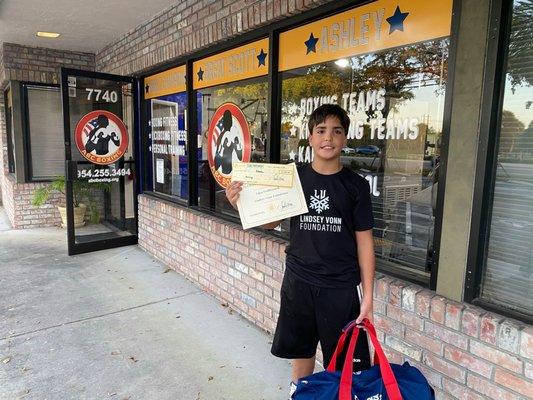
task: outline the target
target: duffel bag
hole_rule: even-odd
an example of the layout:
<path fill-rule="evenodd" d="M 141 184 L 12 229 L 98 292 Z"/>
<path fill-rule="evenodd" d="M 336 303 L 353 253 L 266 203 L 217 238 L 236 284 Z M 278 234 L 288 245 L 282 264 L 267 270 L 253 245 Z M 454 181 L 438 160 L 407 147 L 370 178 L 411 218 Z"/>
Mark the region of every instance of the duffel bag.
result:
<path fill-rule="evenodd" d="M 426 379 L 418 369 L 406 363 L 402 365 L 389 363 L 378 340 L 374 326 L 366 319 L 359 325 L 352 321 L 343 329 L 333 356 L 326 370 L 300 379 L 291 399 L 298 400 L 435 400 L 434 392 Z M 366 330 L 375 350 L 374 361 L 374 366 L 367 370 L 353 373 L 353 356 L 358 336 L 362 329 Z M 344 348 L 347 337 L 351 335 L 342 371 L 335 371 L 336 361 Z"/>

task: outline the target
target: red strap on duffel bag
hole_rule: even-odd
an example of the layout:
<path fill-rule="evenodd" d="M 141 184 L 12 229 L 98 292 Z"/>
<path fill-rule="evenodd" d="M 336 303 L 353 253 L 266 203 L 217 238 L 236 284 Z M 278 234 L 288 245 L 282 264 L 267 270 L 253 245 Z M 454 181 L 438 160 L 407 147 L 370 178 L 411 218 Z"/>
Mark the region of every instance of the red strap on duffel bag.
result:
<path fill-rule="evenodd" d="M 358 325 L 353 321 L 346 326 L 343 331 L 331 360 L 327 368 L 327 372 L 335 372 L 336 363 L 338 356 L 343 350 L 347 336 L 352 332 L 344 364 L 342 371 L 339 392 L 339 400 L 351 400 L 351 393 L 353 374 L 353 356 L 359 333 L 362 328 L 367 331 L 375 350 L 375 364 L 379 365 L 381 374 L 389 400 L 402 400 L 402 398 L 397 382 L 387 358 L 377 338 L 375 329 L 368 319 L 364 319 L 362 323 Z"/>

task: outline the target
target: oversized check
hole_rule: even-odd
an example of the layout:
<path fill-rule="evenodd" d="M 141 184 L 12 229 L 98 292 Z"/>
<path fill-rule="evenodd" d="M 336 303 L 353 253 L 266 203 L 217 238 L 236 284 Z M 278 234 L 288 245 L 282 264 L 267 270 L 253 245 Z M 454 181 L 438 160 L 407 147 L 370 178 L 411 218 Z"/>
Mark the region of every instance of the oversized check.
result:
<path fill-rule="evenodd" d="M 232 164 L 232 180 L 257 185 L 285 187 L 289 188 L 292 187 L 294 175 L 297 174 L 292 164 L 280 164 L 258 163 L 249 163 L 240 162 Z"/>
<path fill-rule="evenodd" d="M 259 184 L 253 184 L 254 167 L 250 166 L 246 171 L 250 179 L 243 186 L 237 205 L 243 229 L 247 229 L 301 214 L 307 213 L 308 210 L 301 184 L 298 175 L 295 164 L 283 165 L 288 171 L 292 171 L 292 185 L 287 187 Z M 270 177 L 265 173 L 266 169 L 261 169 L 257 182 L 271 182 L 276 179 Z M 232 172 L 232 180 L 237 180 L 233 174 Z M 274 167 L 271 171 L 276 170 Z"/>

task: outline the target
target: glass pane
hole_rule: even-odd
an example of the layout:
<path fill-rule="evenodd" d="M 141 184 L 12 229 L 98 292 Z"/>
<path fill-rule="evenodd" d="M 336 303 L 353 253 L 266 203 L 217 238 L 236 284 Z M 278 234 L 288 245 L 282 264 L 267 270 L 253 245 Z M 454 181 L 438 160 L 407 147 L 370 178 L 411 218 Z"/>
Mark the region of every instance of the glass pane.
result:
<path fill-rule="evenodd" d="M 5 93 L 5 119 L 6 123 L 7 143 L 8 167 L 8 171 L 11 173 L 15 173 L 15 155 L 14 151 L 15 147 L 14 136 L 12 131 L 13 127 L 13 122 L 12 101 L 11 90 L 12 89 L 8 88 Z"/>
<path fill-rule="evenodd" d="M 204 89 L 197 91 L 199 134 L 198 140 L 199 152 L 199 205 L 203 207 L 216 210 L 231 215 L 238 215 L 228 202 L 225 195 L 224 186 L 231 176 L 232 162 L 237 161 L 266 162 L 267 158 L 267 146 L 268 135 L 267 131 L 268 119 L 266 108 L 266 101 L 268 86 L 267 79 L 262 77 Z"/>
<path fill-rule="evenodd" d="M 64 175 L 65 158 L 63 128 L 63 121 L 61 97 L 59 88 L 39 86 L 27 86 L 29 128 L 31 149 L 32 179 L 52 179 L 56 177 Z"/>
<path fill-rule="evenodd" d="M 146 100 L 147 118 L 149 122 L 148 135 L 150 146 L 152 190 L 184 199 L 188 199 L 188 179 L 186 119 L 187 107 L 187 94 L 184 92 Z"/>
<path fill-rule="evenodd" d="M 482 286 L 481 296 L 488 301 L 529 314 L 533 313 L 533 303 L 524 302 L 524 297 L 531 300 L 533 293 L 533 201 L 533 49 L 530 42 L 533 34 L 533 3 L 529 1 L 514 1 L 508 61 L 496 168 L 496 175 L 488 251 Z"/>
<path fill-rule="evenodd" d="M 323 103 L 337 103 L 347 111 L 351 120 L 347 147 L 343 150 L 341 158 L 343 164 L 366 178 L 370 182 L 376 226 L 374 230 L 377 260 L 392 261 L 397 268 L 407 267 L 427 278 L 432 259 L 433 230 L 438 178 L 445 88 L 449 41 L 442 39 L 375 53 L 338 60 L 281 73 L 282 86 L 281 162 L 312 162 L 313 155 L 308 143 L 308 118 L 314 109 Z"/>
<path fill-rule="evenodd" d="M 134 205 L 135 187 L 135 166 L 133 146 L 133 104 L 131 84 L 91 78 L 69 77 L 69 86 L 68 90 L 70 109 L 71 137 L 71 159 L 76 163 L 77 173 L 73 182 L 75 214 L 75 243 L 84 243 L 137 234 Z"/>

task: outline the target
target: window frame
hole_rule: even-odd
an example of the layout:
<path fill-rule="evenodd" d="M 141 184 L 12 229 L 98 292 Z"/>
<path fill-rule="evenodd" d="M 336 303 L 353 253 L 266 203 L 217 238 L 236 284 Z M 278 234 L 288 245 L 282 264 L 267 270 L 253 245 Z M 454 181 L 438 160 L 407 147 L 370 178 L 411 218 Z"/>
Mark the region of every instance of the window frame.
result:
<path fill-rule="evenodd" d="M 166 194 L 154 190 L 153 175 L 153 162 L 151 153 L 149 149 L 151 142 L 148 136 L 148 125 L 145 119 L 147 109 L 147 100 L 153 100 L 144 98 L 145 77 L 153 73 L 149 73 L 136 80 L 139 82 L 139 93 L 142 93 L 142 97 L 139 96 L 140 105 L 138 109 L 140 110 L 140 149 L 141 147 L 139 160 L 143 162 L 139 164 L 140 172 L 139 174 L 140 178 L 140 193 L 144 193 L 168 201 L 179 204 L 183 206 L 188 206 L 188 200 L 175 195 Z M 186 126 L 189 127 L 189 121 L 188 114 L 190 113 L 188 85 L 186 91 L 173 93 L 176 94 L 185 93 L 187 97 L 187 113 Z M 157 72 L 163 72 L 169 69 L 186 65 L 183 63 Z M 189 168 L 191 156 L 188 152 L 187 157 L 187 168 Z M 188 190 L 189 198 L 191 193 L 190 184 L 190 174 L 188 174 L 189 184 Z M 187 141 L 190 141 L 189 129 L 187 129 Z M 191 148 L 187 144 L 187 153 Z M 152 159 L 152 165 L 147 161 Z"/>
<path fill-rule="evenodd" d="M 485 72 L 482 106 L 480 117 L 480 138 L 477 155 L 476 171 L 473 203 L 481 206 L 473 208 L 464 290 L 464 301 L 477 305 L 494 312 L 521 320 L 529 324 L 533 323 L 533 314 L 527 314 L 495 304 L 481 298 L 482 280 L 487 262 L 497 168 L 497 158 L 499 147 L 508 59 L 513 9 L 514 1 L 496 0 L 491 5 L 489 31 L 494 40 L 489 40 L 487 46 L 487 56 L 485 64 Z"/>
<path fill-rule="evenodd" d="M 278 69 L 279 57 L 279 35 L 283 32 L 372 2 L 372 0 L 340 0 L 334 4 L 325 4 L 304 12 L 258 28 L 228 40 L 184 56 L 180 56 L 135 75 L 139 80 L 142 89 L 145 77 L 185 64 L 188 77 L 193 75 L 193 62 L 243 45 L 267 37 L 269 38 L 269 63 L 267 79 L 268 86 L 267 110 L 268 116 L 268 130 L 270 134 L 270 143 L 267 149 L 268 160 L 272 163 L 280 163 L 280 149 L 281 87 L 282 83 Z M 446 169 L 450 131 L 454 68 L 460 19 L 460 0 L 453 0 L 452 18 L 449 38 L 450 42 L 446 91 L 443 112 L 443 138 L 441 151 L 442 159 L 439 175 L 439 184 L 435 215 L 433 245 L 434 252 L 433 263 L 429 272 L 429 279 L 416 273 L 404 270 L 399 271 L 396 265 L 391 262 L 386 263 L 380 261 L 379 270 L 390 275 L 436 290 L 437 281 L 444 201 Z M 197 104 L 196 97 L 197 91 L 193 89 L 193 79 L 186 79 L 189 112 L 187 117 L 188 135 L 189 200 L 185 203 L 176 198 L 149 191 L 144 184 L 139 192 L 193 209 L 207 215 L 211 215 L 226 221 L 239 224 L 238 218 L 223 214 L 213 212 L 198 206 L 197 157 Z M 141 138 L 143 150 L 141 160 L 146 160 L 147 152 L 147 122 L 145 118 L 146 107 L 143 90 L 141 93 Z M 288 235 L 275 231 L 269 231 L 256 227 L 254 230 L 279 238 L 287 239 Z M 146 183 L 148 171 L 144 167 L 142 182 Z"/>
<path fill-rule="evenodd" d="M 13 93 L 12 94 L 13 88 L 10 82 L 6 88 L 5 88 L 3 93 L 4 101 L 4 117 L 6 130 L 8 171 L 11 175 L 16 173 L 15 160 L 15 150 L 13 146 L 13 105 L 12 99 Z M 11 108 L 9 108 L 9 103 L 8 98 L 11 97 Z"/>
<path fill-rule="evenodd" d="M 24 152 L 25 182 L 32 183 L 52 182 L 53 178 L 35 178 L 33 175 L 33 163 L 31 147 L 31 135 L 29 102 L 28 87 L 57 88 L 60 96 L 59 105 L 62 106 L 60 85 L 58 84 L 39 83 L 27 82 L 20 82 L 21 96 L 21 111 L 22 127 L 24 146 Z M 61 122 L 63 118 L 63 115 L 61 115 Z M 61 135 L 61 139 L 63 139 L 63 135 Z"/>

